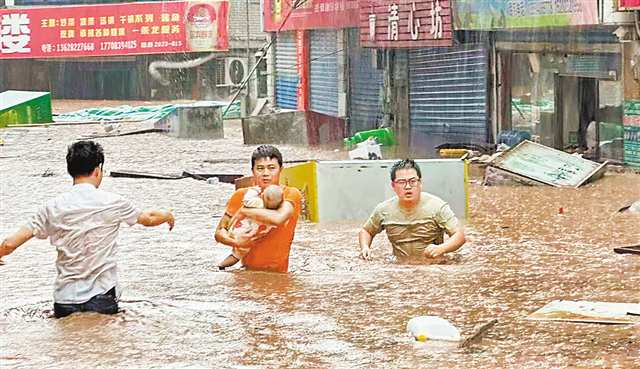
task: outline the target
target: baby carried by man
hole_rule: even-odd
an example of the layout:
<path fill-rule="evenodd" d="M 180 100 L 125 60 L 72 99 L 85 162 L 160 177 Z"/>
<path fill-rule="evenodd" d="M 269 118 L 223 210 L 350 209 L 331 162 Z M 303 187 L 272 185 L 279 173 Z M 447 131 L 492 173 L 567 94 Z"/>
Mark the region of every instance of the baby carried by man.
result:
<path fill-rule="evenodd" d="M 275 185 L 271 185 L 266 188 L 261 195 L 259 187 L 252 187 L 247 190 L 243 199 L 243 207 L 248 208 L 261 208 L 275 210 L 279 208 L 283 200 L 283 192 L 281 187 Z M 266 232 L 270 229 L 265 225 L 245 217 L 238 211 L 232 218 L 230 223 L 229 230 L 231 235 L 259 231 Z M 234 247 L 231 254 L 226 257 L 218 266 L 220 270 L 234 265 L 244 257 L 248 253 L 249 249 L 240 248 Z"/>

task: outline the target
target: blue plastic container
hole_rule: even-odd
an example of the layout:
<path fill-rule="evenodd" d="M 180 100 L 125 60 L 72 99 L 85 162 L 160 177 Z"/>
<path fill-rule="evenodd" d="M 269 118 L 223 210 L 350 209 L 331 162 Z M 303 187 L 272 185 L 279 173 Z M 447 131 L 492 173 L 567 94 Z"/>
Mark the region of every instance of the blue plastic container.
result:
<path fill-rule="evenodd" d="M 526 131 L 510 130 L 508 131 L 504 131 L 499 134 L 498 139 L 498 144 L 504 144 L 511 147 L 515 146 L 521 142 L 525 140 L 531 140 L 531 134 Z"/>

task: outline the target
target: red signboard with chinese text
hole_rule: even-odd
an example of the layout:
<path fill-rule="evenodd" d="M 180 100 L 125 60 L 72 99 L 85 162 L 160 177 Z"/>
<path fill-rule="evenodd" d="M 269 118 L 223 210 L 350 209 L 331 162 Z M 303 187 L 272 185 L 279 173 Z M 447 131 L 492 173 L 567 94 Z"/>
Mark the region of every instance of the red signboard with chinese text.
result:
<path fill-rule="evenodd" d="M 618 0 L 619 2 L 619 9 L 622 10 L 635 10 L 640 9 L 640 0 Z"/>
<path fill-rule="evenodd" d="M 291 30 L 302 30 L 330 28 L 331 29 L 352 28 L 358 26 L 358 18 L 359 0 L 310 0 L 302 1 L 300 7 L 294 10 L 286 21 L 284 21 L 296 0 L 264 0 L 264 27 L 266 32 L 274 32 L 280 30 L 284 31 Z"/>
<path fill-rule="evenodd" d="M 0 59 L 9 58 L 38 58 L 169 53 L 207 51 L 220 51 L 228 49 L 228 1 L 185 1 L 112 4 L 108 5 L 38 7 L 7 9 L 0 9 Z"/>
<path fill-rule="evenodd" d="M 361 46 L 365 47 L 388 48 L 411 48 L 452 46 L 453 39 L 452 26 L 452 17 L 450 0 L 362 0 L 359 17 L 360 37 Z"/>
<path fill-rule="evenodd" d="M 309 102 L 308 95 L 309 91 L 308 89 L 309 57 L 309 40 L 308 31 L 298 30 L 296 33 L 296 58 L 299 80 L 297 95 L 297 109 L 300 111 L 307 111 Z"/>

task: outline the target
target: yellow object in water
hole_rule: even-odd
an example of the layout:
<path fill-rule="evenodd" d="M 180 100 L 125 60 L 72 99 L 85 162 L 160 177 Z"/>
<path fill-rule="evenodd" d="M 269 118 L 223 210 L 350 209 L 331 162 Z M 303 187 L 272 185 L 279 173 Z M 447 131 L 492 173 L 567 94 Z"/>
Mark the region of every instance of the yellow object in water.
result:
<path fill-rule="evenodd" d="M 464 149 L 440 149 L 439 151 L 439 155 L 443 158 L 459 158 L 466 154 L 468 150 Z"/>
<path fill-rule="evenodd" d="M 416 339 L 416 340 L 421 342 L 425 342 L 427 339 L 426 335 L 420 335 L 414 338 Z"/>
<path fill-rule="evenodd" d="M 0 146 L 3 146 L 4 145 L 4 141 L 1 137 L 0 139 Z"/>

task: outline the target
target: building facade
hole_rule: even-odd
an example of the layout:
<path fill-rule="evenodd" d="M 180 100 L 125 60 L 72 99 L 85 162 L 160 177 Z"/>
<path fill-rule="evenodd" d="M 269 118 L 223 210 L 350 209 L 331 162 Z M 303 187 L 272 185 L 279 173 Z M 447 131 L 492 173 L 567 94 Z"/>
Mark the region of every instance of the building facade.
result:
<path fill-rule="evenodd" d="M 281 109 L 291 109 L 306 112 L 313 126 L 318 126 L 323 137 L 322 127 L 342 125 L 344 134 L 351 134 L 361 130 L 377 128 L 382 124 L 383 72 L 375 53 L 360 46 L 358 23 L 359 2 L 355 0 L 322 0 L 306 1 L 298 8 L 292 10 L 288 4 L 274 0 L 264 0 L 264 29 L 270 32 L 275 45 L 269 53 L 272 61 L 270 97 L 273 105 Z"/>
<path fill-rule="evenodd" d="M 119 55 L 101 55 L 98 51 L 94 55 L 66 56 L 42 56 L 0 61 L 0 89 L 23 89 L 51 91 L 54 98 L 75 99 L 107 99 L 130 100 L 170 99 L 225 100 L 234 94 L 236 88 L 259 59 L 268 37 L 262 30 L 259 0 L 228 1 L 226 20 L 228 43 L 224 49 L 194 50 L 169 50 L 165 53 L 150 53 L 138 52 Z M 10 9 L 39 9 L 45 6 L 56 6 L 50 10 L 53 17 L 66 9 L 63 5 L 91 7 L 98 4 L 118 6 L 121 2 L 114 1 L 68 0 L 41 1 L 35 0 L 14 0 L 4 4 Z M 251 79 L 242 96 L 247 96 L 249 110 L 257 98 L 267 96 L 266 62 L 262 62 L 256 69 L 256 77 Z M 164 65 L 176 65 L 176 68 L 157 68 L 161 79 L 155 78 L 149 69 L 153 62 L 160 62 Z M 193 60 L 208 56 L 204 63 L 193 67 Z M 76 24 L 77 32 L 82 27 Z M 203 4 L 216 3 L 204 1 Z M 141 3 L 133 1 L 127 4 Z M 150 4 L 159 3 L 151 0 Z"/>
<path fill-rule="evenodd" d="M 629 105 L 630 90 L 637 90 L 637 84 L 628 74 L 626 50 L 637 43 L 638 36 L 630 13 L 619 12 L 614 1 L 547 1 L 525 2 L 512 0 L 504 1 L 475 1 L 459 0 L 454 3 L 454 22 L 456 30 L 486 34 L 490 41 L 492 101 L 490 106 L 493 136 L 499 139 L 501 132 L 512 131 L 528 132 L 535 141 L 558 149 L 584 152 L 589 158 L 625 162 L 624 126 L 625 116 L 624 107 Z"/>

